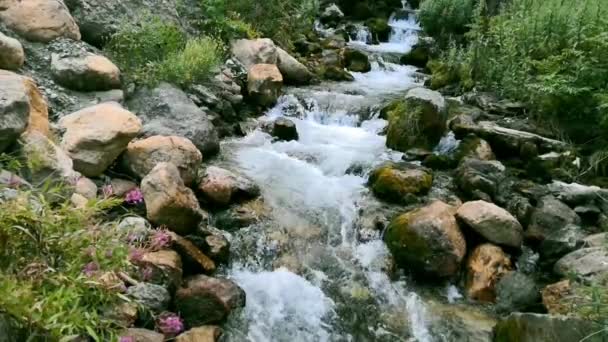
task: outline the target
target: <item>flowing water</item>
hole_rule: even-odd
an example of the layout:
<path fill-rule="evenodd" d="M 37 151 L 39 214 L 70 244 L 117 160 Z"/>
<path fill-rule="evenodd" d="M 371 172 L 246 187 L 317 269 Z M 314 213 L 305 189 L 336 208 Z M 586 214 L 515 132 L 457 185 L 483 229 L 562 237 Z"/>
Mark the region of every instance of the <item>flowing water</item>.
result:
<path fill-rule="evenodd" d="M 256 130 L 245 137 L 224 143 L 225 166 L 245 174 L 260 184 L 268 212 L 263 222 L 240 230 L 232 235 L 233 263 L 225 273 L 247 292 L 247 304 L 243 311 L 233 316 L 227 326 L 226 341 L 321 341 L 433 341 L 427 326 L 428 314 L 425 305 L 419 296 L 411 290 L 405 280 L 391 281 L 387 274 L 388 252 L 382 240 L 358 241 L 356 227 L 361 209 L 370 197 L 366 187 L 367 175 L 374 166 L 386 160 L 400 160 L 401 154 L 385 148 L 385 137 L 379 134 L 387 123 L 374 115 L 376 108 L 387 100 L 402 96 L 407 89 L 421 84 L 414 68 L 385 62 L 382 53 L 407 52 L 416 40 L 418 26 L 413 18 L 400 19 L 390 18 L 393 31 L 390 42 L 372 46 L 360 41 L 350 44 L 374 55 L 372 71 L 364 74 L 354 73 L 355 81 L 350 83 L 328 83 L 310 87 L 290 89 L 262 119 L 270 121 L 280 117 L 287 117 L 294 121 L 300 134 L 297 141 L 277 142 L 261 130 Z"/>

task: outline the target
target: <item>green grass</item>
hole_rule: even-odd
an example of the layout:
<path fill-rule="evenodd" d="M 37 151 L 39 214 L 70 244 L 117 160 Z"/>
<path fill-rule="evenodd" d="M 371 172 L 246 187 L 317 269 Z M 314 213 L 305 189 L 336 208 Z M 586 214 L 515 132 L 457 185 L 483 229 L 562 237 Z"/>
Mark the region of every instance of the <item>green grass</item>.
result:
<path fill-rule="evenodd" d="M 476 0 L 424 0 L 420 6 L 419 20 L 424 30 L 428 35 L 437 39 L 444 43 L 448 42 L 451 39 L 455 39 L 467 32 L 469 26 L 473 20 Z"/>

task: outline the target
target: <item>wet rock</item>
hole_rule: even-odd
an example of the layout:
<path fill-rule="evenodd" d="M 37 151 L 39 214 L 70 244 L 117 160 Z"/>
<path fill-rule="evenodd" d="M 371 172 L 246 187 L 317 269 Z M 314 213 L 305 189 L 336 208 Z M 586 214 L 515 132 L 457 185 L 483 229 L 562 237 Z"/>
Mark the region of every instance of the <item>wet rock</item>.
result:
<path fill-rule="evenodd" d="M 165 339 L 164 335 L 151 330 L 144 329 L 138 328 L 129 328 L 121 333 L 121 337 L 129 338 L 128 337 L 132 338 L 134 342 L 163 342 Z"/>
<path fill-rule="evenodd" d="M 590 247 L 577 250 L 566 255 L 560 259 L 555 263 L 554 270 L 555 273 L 563 277 L 574 275 L 584 280 L 590 280 L 588 281 L 598 280 L 608 275 L 608 249 L 605 247 Z"/>
<path fill-rule="evenodd" d="M 212 323 L 219 323 L 225 320 L 232 311 L 245 306 L 245 293 L 237 284 L 230 280 L 222 278 L 214 278 L 202 275 L 199 275 L 185 280 L 183 286 L 177 290 L 174 300 L 174 305 L 181 315 L 187 327 L 194 327 Z"/>
<path fill-rule="evenodd" d="M 195 274 L 203 272 L 206 273 L 213 273 L 216 268 L 215 262 L 206 255 L 193 243 L 187 239 L 176 234 L 172 233 L 173 248 L 179 253 L 182 259 L 184 268 L 185 271 L 191 274 Z"/>
<path fill-rule="evenodd" d="M 347 70 L 355 72 L 363 72 L 363 73 L 371 71 L 371 64 L 367 55 L 359 50 L 351 49 L 348 48 L 343 51 L 343 58 L 344 64 Z"/>
<path fill-rule="evenodd" d="M 431 276 L 442 278 L 456 275 L 466 252 L 466 243 L 454 216 L 455 208 L 440 201 L 436 201 L 429 205 L 398 216 L 390 224 L 385 234 L 384 239 L 400 267 Z"/>
<path fill-rule="evenodd" d="M 277 61 L 277 65 L 284 79 L 285 83 L 290 84 L 294 84 L 299 85 L 311 83 L 310 82 L 313 76 L 313 75 L 308 69 L 308 68 L 281 48 L 277 48 L 278 57 Z"/>
<path fill-rule="evenodd" d="M 98 190 L 97 186 L 94 182 L 89 179 L 85 177 L 80 177 L 77 181 L 75 187 L 75 193 L 77 193 L 83 196 L 88 199 L 93 199 L 97 197 L 97 194 Z"/>
<path fill-rule="evenodd" d="M 159 313 L 168 309 L 171 299 L 171 295 L 165 287 L 159 285 L 142 282 L 128 288 L 126 294 L 145 309 Z"/>
<path fill-rule="evenodd" d="M 12 70 L 16 70 L 20 68 L 24 64 L 25 58 L 24 50 L 20 42 L 16 39 L 7 36 L 0 32 L 0 69 Z"/>
<path fill-rule="evenodd" d="M 198 176 L 198 172 L 202 163 L 202 154 L 190 140 L 186 138 L 175 136 L 153 136 L 140 140 L 132 141 L 127 147 L 121 161 L 124 168 L 134 175 L 140 178 L 144 177 L 158 164 L 164 162 L 171 163 L 177 167 L 182 179 L 187 186 L 192 185 Z"/>
<path fill-rule="evenodd" d="M 201 230 L 200 235 L 190 235 L 185 238 L 195 244 L 198 248 L 215 261 L 219 263 L 225 263 L 228 261 L 230 253 L 230 243 L 227 238 L 223 235 L 221 231 L 213 227 L 208 227 L 203 230 Z"/>
<path fill-rule="evenodd" d="M 219 206 L 224 206 L 247 199 L 251 199 L 259 196 L 260 190 L 258 186 L 249 179 L 225 169 L 214 166 L 208 166 L 205 170 L 197 188 L 199 194 L 203 201 Z"/>
<path fill-rule="evenodd" d="M 256 103 L 265 107 L 271 106 L 275 104 L 281 92 L 283 82 L 283 78 L 277 66 L 273 64 L 255 64 L 249 68 L 248 73 L 247 88 L 249 96 L 253 98 Z"/>
<path fill-rule="evenodd" d="M 467 135 L 469 136 L 464 137 L 458 146 L 457 150 L 455 152 L 455 159 L 459 161 L 466 158 L 471 158 L 481 160 L 494 160 L 495 158 L 494 154 L 488 142 L 484 140 L 471 135 Z"/>
<path fill-rule="evenodd" d="M 272 40 L 267 38 L 260 39 L 255 39 L 251 40 L 245 39 L 240 39 L 231 43 L 231 51 L 235 58 L 248 69 L 256 64 L 277 64 L 279 56 L 279 53 L 276 46 Z"/>
<path fill-rule="evenodd" d="M 496 324 L 496 319 L 479 308 L 467 305 L 460 305 L 437 303 L 428 303 L 430 313 L 433 317 L 432 321 L 428 323 L 432 336 L 440 336 L 448 341 L 485 342 L 492 341 L 493 335 L 493 329 Z"/>
<path fill-rule="evenodd" d="M 456 160 L 450 155 L 432 153 L 423 159 L 422 164 L 423 165 L 434 170 L 449 170 L 454 168 L 457 164 Z"/>
<path fill-rule="evenodd" d="M 539 289 L 533 278 L 520 272 L 509 272 L 500 279 L 496 286 L 496 298 L 497 308 L 503 312 L 514 312 L 519 311 L 523 312 L 538 305 L 540 300 L 540 294 Z"/>
<path fill-rule="evenodd" d="M 296 125 L 292 120 L 285 118 L 277 118 L 273 124 L 272 135 L 278 139 L 285 141 L 298 140 L 299 137 Z"/>
<path fill-rule="evenodd" d="M 142 89 L 135 93 L 132 99 L 126 105 L 141 118 L 144 124 L 143 131 L 146 136 L 180 136 L 189 139 L 202 153 L 206 157 L 219 153 L 219 139 L 217 131 L 205 113 L 193 103 L 183 91 L 167 83 L 162 83 L 153 89 Z"/>
<path fill-rule="evenodd" d="M 400 57 L 400 63 L 406 65 L 412 65 L 421 68 L 425 68 L 431 56 L 435 55 L 434 51 L 434 46 L 435 44 L 433 39 L 429 37 L 430 38 L 421 38 L 418 43 L 414 44 L 409 52 Z"/>
<path fill-rule="evenodd" d="M 379 18 L 371 18 L 366 21 L 366 25 L 369 29 L 371 33 L 374 40 L 380 42 L 387 42 L 389 38 L 391 32 L 391 28 L 388 24 L 387 19 L 378 17 Z"/>
<path fill-rule="evenodd" d="M 580 226 L 572 224 L 566 224 L 568 225 L 558 227 L 548 232 L 538 247 L 542 262 L 546 265 L 551 265 L 557 261 L 561 257 L 568 253 L 573 251 L 583 246 L 584 242 L 583 240 L 585 235 Z"/>
<path fill-rule="evenodd" d="M 466 202 L 457 209 L 456 216 L 469 227 L 489 241 L 499 245 L 504 245 L 509 247 L 520 248 L 523 238 L 523 229 L 520 223 L 507 211 L 491 203 L 480 200 L 481 201 Z"/>
<path fill-rule="evenodd" d="M 563 342 L 580 341 L 602 329 L 595 324 L 589 321 L 563 316 L 555 316 L 543 314 L 525 313 L 513 313 L 499 321 L 494 330 L 495 333 L 494 342 L 507 342 L 511 341 L 526 342 Z M 585 341 L 599 342 L 605 337 L 599 334 L 586 339 Z"/>
<path fill-rule="evenodd" d="M 216 326 L 200 326 L 183 333 L 176 337 L 175 342 L 217 342 L 222 334 L 220 327 Z"/>
<path fill-rule="evenodd" d="M 224 211 L 217 213 L 214 217 L 214 225 L 220 229 L 228 231 L 234 231 L 254 224 L 260 222 L 261 219 L 266 216 L 267 209 L 262 200 L 253 200 L 239 205 L 235 205 Z"/>
<path fill-rule="evenodd" d="M 62 147 L 74 161 L 74 168 L 86 176 L 93 177 L 101 175 L 127 147 L 128 143 L 140 133 L 142 128 L 141 121 L 132 113 L 121 107 L 118 103 L 110 102 L 89 107 L 64 117 L 59 122 L 59 126 L 66 131 L 62 138 Z"/>
<path fill-rule="evenodd" d="M 427 193 L 432 186 L 433 178 L 432 174 L 429 169 L 412 164 L 406 163 L 385 163 L 372 171 L 369 177 L 369 184 L 374 194 L 379 198 L 390 202 L 407 204 L 416 201 L 416 195 L 422 195 Z"/>
<path fill-rule="evenodd" d="M 531 216 L 534 208 L 531 204 L 529 199 L 525 197 L 518 195 L 513 195 L 509 200 L 506 206 L 507 211 L 508 211 L 520 222 L 522 226 L 527 227 L 530 221 Z"/>
<path fill-rule="evenodd" d="M 440 93 L 424 88 L 413 88 L 407 92 L 405 99 L 393 103 L 387 111 L 388 121 L 389 121 L 387 133 L 387 147 L 404 152 L 413 147 L 419 147 L 431 149 L 436 145 L 444 134 L 446 129 L 447 109 L 445 101 L 443 97 Z"/>
<path fill-rule="evenodd" d="M 321 69 L 321 73 L 324 79 L 335 81 L 345 81 L 350 82 L 354 81 L 354 77 L 347 71 L 340 67 L 336 66 L 327 66 Z"/>
<path fill-rule="evenodd" d="M 33 132 L 22 135 L 21 140 L 21 154 L 30 166 L 28 178 L 35 184 L 41 184 L 48 180 L 56 180 L 62 183 L 74 184 L 80 178 L 80 174 L 74 170 L 72 159 L 60 148 L 45 136 L 37 132 Z"/>
<path fill-rule="evenodd" d="M 104 56 L 92 54 L 88 54 L 85 56 L 62 56 L 58 54 L 53 54 L 51 60 L 51 72 L 54 80 L 61 85 L 73 90 L 82 91 L 102 91 L 114 89 L 118 89 L 121 87 L 120 72 L 117 66 Z"/>
<path fill-rule="evenodd" d="M 490 201 L 497 196 L 500 183 L 504 180 L 504 173 L 506 169 L 503 164 L 498 161 L 485 161 L 469 158 L 465 158 L 459 165 L 456 171 L 456 182 L 461 191 L 469 198 L 477 199 L 481 199 L 486 201 Z"/>
<path fill-rule="evenodd" d="M 490 244 L 482 244 L 474 249 L 467 262 L 467 275 L 466 286 L 468 298 L 484 302 L 494 302 L 496 297 L 496 285 L 503 276 L 512 269 L 511 262 L 508 255 L 504 253 L 500 247 Z"/>
<path fill-rule="evenodd" d="M 181 258 L 175 251 L 169 250 L 163 250 L 155 252 L 150 252 L 146 253 L 142 256 L 140 264 L 144 274 L 143 276 L 147 282 L 165 286 L 172 290 L 178 287 L 182 282 L 183 268 Z"/>
<path fill-rule="evenodd" d="M 186 235 L 195 230 L 198 225 L 203 219 L 204 213 L 200 208 L 197 200 L 192 190 L 186 187 L 182 179 L 176 166 L 171 163 L 167 163 L 163 162 L 158 164 L 142 181 L 141 188 L 146 205 L 148 219 L 152 222 L 158 225 L 164 225 L 169 229 L 179 234 Z"/>
<path fill-rule="evenodd" d="M 16 0 L 5 0 L 0 7 L 0 20 L 8 27 L 30 41 L 48 42 L 54 39 L 62 36 L 77 40 L 81 38 L 79 29 L 71 15 L 68 9 L 62 1 L 50 0 L 30 0 L 26 1 Z"/>
<path fill-rule="evenodd" d="M 344 18 L 344 14 L 338 6 L 334 3 L 332 3 L 323 10 L 320 16 L 321 22 L 326 25 L 335 26 Z"/>
<path fill-rule="evenodd" d="M 570 280 L 563 280 L 556 283 L 548 285 L 542 290 L 542 302 L 548 313 L 554 315 L 565 315 L 569 314 L 572 308 L 570 304 L 566 299 L 570 297 L 573 293 L 572 285 Z"/>

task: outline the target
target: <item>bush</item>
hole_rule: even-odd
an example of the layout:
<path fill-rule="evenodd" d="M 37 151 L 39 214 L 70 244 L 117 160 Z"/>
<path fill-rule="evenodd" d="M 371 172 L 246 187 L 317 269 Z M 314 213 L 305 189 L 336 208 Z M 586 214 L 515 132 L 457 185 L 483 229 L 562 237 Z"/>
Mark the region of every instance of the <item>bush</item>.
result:
<path fill-rule="evenodd" d="M 457 36 L 466 33 L 474 18 L 475 0 L 426 0 L 420 5 L 419 20 L 425 32 L 432 37 L 437 38 L 442 44 Z"/>
<path fill-rule="evenodd" d="M 211 72 L 214 67 L 220 64 L 221 46 L 216 40 L 209 38 L 201 38 L 188 41 L 185 47 L 182 51 L 171 54 L 159 64 L 155 71 L 155 78 L 184 86 L 204 81 Z"/>

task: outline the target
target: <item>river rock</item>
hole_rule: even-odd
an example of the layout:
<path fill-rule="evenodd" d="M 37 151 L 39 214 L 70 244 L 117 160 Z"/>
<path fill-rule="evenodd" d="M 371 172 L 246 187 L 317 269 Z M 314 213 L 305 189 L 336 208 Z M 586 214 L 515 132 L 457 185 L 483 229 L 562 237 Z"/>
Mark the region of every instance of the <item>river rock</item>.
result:
<path fill-rule="evenodd" d="M 527 238 L 537 241 L 542 241 L 555 231 L 570 224 L 576 225 L 580 225 L 581 221 L 577 214 L 572 209 L 562 202 L 551 196 L 543 196 L 540 200 L 532 215 L 530 224 L 526 233 Z"/>
<path fill-rule="evenodd" d="M 281 92 L 283 82 L 283 78 L 277 66 L 273 64 L 255 64 L 249 68 L 248 73 L 247 87 L 249 96 L 253 98 L 256 103 L 265 107 L 271 106 L 275 104 Z"/>
<path fill-rule="evenodd" d="M 177 252 L 170 250 L 162 250 L 158 251 L 145 253 L 138 262 L 141 270 L 150 272 L 142 276 L 145 281 L 167 287 L 172 291 L 178 287 L 182 282 L 183 268 L 181 258 Z"/>
<path fill-rule="evenodd" d="M 145 219 L 141 217 L 135 216 L 128 216 L 123 218 L 118 225 L 118 230 L 122 232 L 126 232 L 127 240 L 133 242 L 142 243 L 148 240 L 148 239 L 154 232 L 151 227 L 150 223 Z"/>
<path fill-rule="evenodd" d="M 390 202 L 407 204 L 416 200 L 416 196 L 426 194 L 432 186 L 433 178 L 432 174 L 429 169 L 408 163 L 386 163 L 373 170 L 369 177 L 369 183 L 374 194 L 379 198 Z"/>
<path fill-rule="evenodd" d="M 180 255 L 182 259 L 184 271 L 191 274 L 206 273 L 213 273 L 216 269 L 215 262 L 206 255 L 193 243 L 189 240 L 171 232 L 173 247 Z"/>
<path fill-rule="evenodd" d="M 202 154 L 190 140 L 186 138 L 175 136 L 154 136 L 140 140 L 131 141 L 122 157 L 122 165 L 132 174 L 140 178 L 145 177 L 154 167 L 160 163 L 165 162 L 171 163 L 176 166 L 185 185 L 189 186 L 194 183 L 198 176 L 198 172 L 202 163 Z"/>
<path fill-rule="evenodd" d="M 5 25 L 30 41 L 48 42 L 59 37 L 65 37 L 77 40 L 81 38 L 79 29 L 63 1 L 51 0 L 3 0 L 0 6 L 0 19 Z"/>
<path fill-rule="evenodd" d="M 549 191 L 559 200 L 572 206 L 591 204 L 608 196 L 608 189 L 603 189 L 597 186 L 590 186 L 577 183 L 566 183 L 559 181 L 554 181 L 548 185 Z"/>
<path fill-rule="evenodd" d="M 203 218 L 204 213 L 200 208 L 197 200 L 192 190 L 186 187 L 182 179 L 176 166 L 171 163 L 162 162 L 156 165 L 148 175 L 144 177 L 141 184 L 141 188 L 146 205 L 148 219 L 155 224 L 165 226 L 169 229 L 179 234 L 184 235 L 194 231 Z"/>
<path fill-rule="evenodd" d="M 197 188 L 198 192 L 204 201 L 219 206 L 226 206 L 233 203 L 238 202 L 244 199 L 251 199 L 259 196 L 260 190 L 258 186 L 249 179 L 225 169 L 214 166 L 208 166 L 205 170 Z"/>
<path fill-rule="evenodd" d="M 456 275 L 466 252 L 466 243 L 464 237 L 459 228 L 454 215 L 456 209 L 440 201 L 435 201 L 429 205 L 403 214 L 394 219 L 388 227 L 384 237 L 385 242 L 395 258 L 399 266 L 427 275 L 442 278 Z"/>
<path fill-rule="evenodd" d="M 97 197 L 98 187 L 93 181 L 86 177 L 79 177 L 75 185 L 74 191 L 79 194 L 88 199 L 93 199 Z"/>
<path fill-rule="evenodd" d="M 123 197 L 129 192 L 134 189 L 138 187 L 138 184 L 132 181 L 118 178 L 114 178 L 110 180 L 109 187 L 106 188 L 109 192 L 110 195 L 117 197 Z"/>
<path fill-rule="evenodd" d="M 371 64 L 367 55 L 359 50 L 347 48 L 343 52 L 343 58 L 344 64 L 347 70 L 355 72 L 363 72 L 363 73 L 371 71 Z"/>
<path fill-rule="evenodd" d="M 132 113 L 126 110 L 116 102 L 109 102 L 86 108 L 66 116 L 59 121 L 59 125 L 65 132 L 62 139 L 62 146 L 74 162 L 74 168 L 86 176 L 93 177 L 101 175 L 127 147 L 128 143 L 140 133 L 142 128 L 141 121 Z"/>
<path fill-rule="evenodd" d="M 324 79 L 341 82 L 342 81 L 350 82 L 354 81 L 354 78 L 349 72 L 342 68 L 337 66 L 326 66 L 322 68 L 321 73 Z"/>
<path fill-rule="evenodd" d="M 407 92 L 405 99 L 392 104 L 390 109 L 387 111 L 389 124 L 387 130 L 387 147 L 391 148 L 398 151 L 404 152 L 413 147 L 427 148 L 432 149 L 439 141 L 446 131 L 447 109 L 446 102 L 440 93 L 424 88 L 413 88 Z"/>
<path fill-rule="evenodd" d="M 435 55 L 434 49 L 436 44 L 434 40 L 430 37 L 423 37 L 425 38 L 420 38 L 418 42 L 412 46 L 411 50 L 405 54 L 400 58 L 400 63 L 406 65 L 412 65 L 421 68 L 425 68 L 430 58 Z"/>
<path fill-rule="evenodd" d="M 266 217 L 268 208 L 267 208 L 262 199 L 257 199 L 240 204 L 234 205 L 228 209 L 218 213 L 214 217 L 214 225 L 220 229 L 228 231 L 233 231 L 258 223 L 262 218 Z"/>
<path fill-rule="evenodd" d="M 120 71 L 117 66 L 106 57 L 89 53 L 88 55 L 74 57 L 70 56 L 64 56 L 57 54 L 53 54 L 51 58 L 51 72 L 54 79 L 57 83 L 70 89 L 80 91 L 102 91 L 121 88 Z"/>
<path fill-rule="evenodd" d="M 372 35 L 374 42 L 387 42 L 390 36 L 391 30 L 392 30 L 389 24 L 388 25 L 388 20 L 384 17 L 379 17 L 373 18 L 368 19 L 365 23 L 369 30 Z"/>
<path fill-rule="evenodd" d="M 523 229 L 520 223 L 507 211 L 491 203 L 480 200 L 465 203 L 457 209 L 456 216 L 469 227 L 489 241 L 496 244 L 503 245 L 516 248 L 520 248 L 523 238 Z"/>
<path fill-rule="evenodd" d="M 496 285 L 503 275 L 512 269 L 511 262 L 508 255 L 504 253 L 500 247 L 490 244 L 483 244 L 476 247 L 471 254 L 467 262 L 467 275 L 466 286 L 468 297 L 472 299 L 484 302 L 494 302 L 496 295 Z"/>
<path fill-rule="evenodd" d="M 29 103 L 29 117 L 26 129 L 26 132 L 38 132 L 50 138 L 50 131 L 48 113 L 48 105 L 42 93 L 33 79 L 29 77 L 23 76 L 10 72 L 0 70 L 0 83 L 5 84 L 2 82 L 22 82 L 23 86 L 24 87 L 18 90 L 25 92 Z"/>
<path fill-rule="evenodd" d="M 21 146 L 22 156 L 30 166 L 29 171 L 29 177 L 34 184 L 40 184 L 48 180 L 57 180 L 62 183 L 75 184 L 80 177 L 79 173 L 74 171 L 72 159 L 60 148 L 53 142 L 45 136 L 38 132 L 32 132 L 22 135 L 20 142 Z"/>
<path fill-rule="evenodd" d="M 175 338 L 175 342 L 214 342 L 218 341 L 222 334 L 221 328 L 217 326 L 206 325 L 206 326 L 197 327 L 190 330 L 181 334 Z"/>
<path fill-rule="evenodd" d="M 572 310 L 571 303 L 566 299 L 572 298 L 573 292 L 572 284 L 570 280 L 566 279 L 546 286 L 541 292 L 542 294 L 542 302 L 548 313 L 554 315 L 566 315 Z"/>
<path fill-rule="evenodd" d="M 284 79 L 285 83 L 290 84 L 294 84 L 298 85 L 310 83 L 311 78 L 312 80 L 313 75 L 306 66 L 301 63 L 284 50 L 277 47 L 278 58 L 277 61 L 277 65 Z"/>
<path fill-rule="evenodd" d="M 455 159 L 459 161 L 466 158 L 471 158 L 481 160 L 494 160 L 495 156 L 488 142 L 475 136 L 471 135 L 468 135 L 462 139 L 455 152 Z"/>
<path fill-rule="evenodd" d="M 20 134 L 24 132 L 27 126 L 30 114 L 30 108 L 28 94 L 21 79 L 17 75 L 10 72 L 2 72 L 0 75 L 0 83 L 3 85 L 0 88 L 0 152 L 2 152 L 16 141 Z"/>
<path fill-rule="evenodd" d="M 456 182 L 461 191 L 468 197 L 474 199 L 481 199 L 486 201 L 490 201 L 497 196 L 499 184 L 504 180 L 504 173 L 506 169 L 503 164 L 498 161 L 485 161 L 469 158 L 467 158 L 461 161 L 456 171 Z"/>
<path fill-rule="evenodd" d="M 278 49 L 272 40 L 267 38 L 262 38 L 260 39 L 255 39 L 251 40 L 247 39 L 243 39 L 235 40 L 231 45 L 231 51 L 235 58 L 243 64 L 248 69 L 257 64 L 277 64 L 279 56 Z"/>
<path fill-rule="evenodd" d="M 602 329 L 590 321 L 583 320 L 564 316 L 555 316 L 543 314 L 527 313 L 512 313 L 508 316 L 500 320 L 494 330 L 495 333 L 494 342 L 509 342 L 513 341 L 522 342 L 569 342 L 576 341 L 597 342 L 603 341 L 604 336 L 598 334 L 586 339 L 585 338 Z"/>
<path fill-rule="evenodd" d="M 151 330 L 139 328 L 129 328 L 121 333 L 121 337 L 127 338 L 131 338 L 135 342 L 162 342 L 165 340 L 165 336 L 162 334 Z"/>
<path fill-rule="evenodd" d="M 585 247 L 600 247 L 605 246 L 608 242 L 608 233 L 604 232 L 606 233 L 601 233 L 593 234 L 588 236 L 583 239 L 583 243 Z"/>
<path fill-rule="evenodd" d="M 335 26 L 344 18 L 344 14 L 338 6 L 334 3 L 332 3 L 323 10 L 320 17 L 322 23 L 331 26 Z"/>
<path fill-rule="evenodd" d="M 497 307 L 500 311 L 505 312 L 525 311 L 537 305 L 540 300 L 540 294 L 539 289 L 533 278 L 520 272 L 509 272 L 500 279 L 496 286 L 496 299 Z"/>
<path fill-rule="evenodd" d="M 159 285 L 142 282 L 128 288 L 126 294 L 139 304 L 145 308 L 145 309 L 159 313 L 167 310 L 171 300 L 171 295 L 165 287 Z"/>
<path fill-rule="evenodd" d="M 23 65 L 25 60 L 25 56 L 23 48 L 20 42 L 16 39 L 7 36 L 0 31 L 0 69 L 13 70 L 19 69 Z"/>
<path fill-rule="evenodd" d="M 135 93 L 131 100 L 127 102 L 127 106 L 141 118 L 144 124 L 143 131 L 146 136 L 180 136 L 189 139 L 202 153 L 205 157 L 214 155 L 219 152 L 219 137 L 216 129 L 205 113 L 180 89 L 167 83 L 162 83 L 153 89 L 142 89 Z"/>
<path fill-rule="evenodd" d="M 299 136 L 296 125 L 292 120 L 285 118 L 281 117 L 276 119 L 273 124 L 272 135 L 279 140 L 285 141 L 298 140 Z"/>
<path fill-rule="evenodd" d="M 214 278 L 203 275 L 198 275 L 185 280 L 183 286 L 178 289 L 175 294 L 174 303 L 176 308 L 180 313 L 187 327 L 194 327 L 212 323 L 219 323 L 225 320 L 232 311 L 245 306 L 245 293 L 237 284 L 230 280 L 222 278 Z"/>
<path fill-rule="evenodd" d="M 608 275 L 608 249 L 605 247 L 590 247 L 577 250 L 564 256 L 555 263 L 554 270 L 555 273 L 563 277 L 574 275 L 584 280 L 588 280 L 590 281 L 602 279 Z"/>

